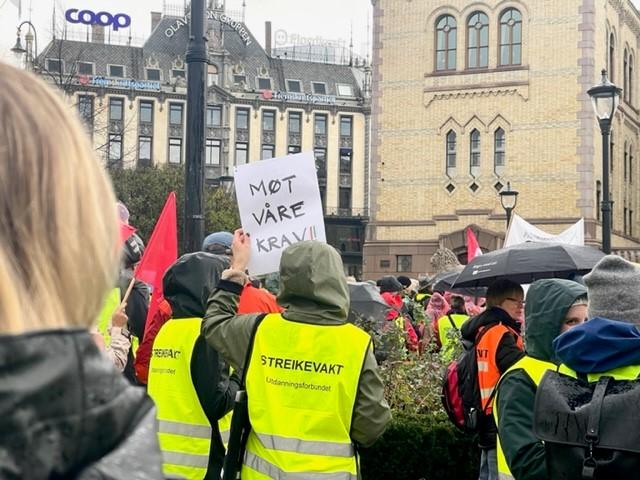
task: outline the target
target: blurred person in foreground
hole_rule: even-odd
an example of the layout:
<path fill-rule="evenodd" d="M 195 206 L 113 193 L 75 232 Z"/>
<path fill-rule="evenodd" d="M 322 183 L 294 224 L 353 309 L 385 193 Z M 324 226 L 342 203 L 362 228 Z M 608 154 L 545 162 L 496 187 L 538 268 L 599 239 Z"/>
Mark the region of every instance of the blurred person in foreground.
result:
<path fill-rule="evenodd" d="M 246 387 L 251 425 L 241 472 L 244 480 L 270 478 L 355 478 L 358 474 L 356 447 L 371 445 L 384 431 L 391 417 L 389 407 L 384 399 L 384 387 L 378 372 L 371 339 L 364 331 L 347 322 L 349 307 L 349 294 L 340 254 L 329 245 L 316 241 L 303 241 L 284 249 L 280 264 L 281 288 L 277 301 L 286 308 L 283 313 L 265 315 L 236 315 L 236 309 L 246 277 L 245 271 L 251 254 L 250 237 L 238 229 L 234 236 L 231 269 L 224 272 L 218 288 L 210 297 L 202 331 L 207 341 L 237 370 L 246 369 Z"/>
<path fill-rule="evenodd" d="M 84 129 L 61 98 L 40 80 L 29 74 L 0 63 L 0 223 L 0 350 L 3 360 L 0 365 L 0 478 L 162 479 L 153 403 L 142 389 L 131 386 L 94 344 L 88 329 L 97 317 L 106 294 L 115 282 L 120 252 L 115 199 L 109 180 L 94 155 Z"/>

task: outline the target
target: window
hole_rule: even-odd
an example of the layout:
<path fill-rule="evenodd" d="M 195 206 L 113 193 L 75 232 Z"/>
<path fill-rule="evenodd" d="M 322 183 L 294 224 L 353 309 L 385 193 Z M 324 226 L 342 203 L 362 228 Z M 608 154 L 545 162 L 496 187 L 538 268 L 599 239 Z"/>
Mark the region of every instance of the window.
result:
<path fill-rule="evenodd" d="M 628 169 L 629 183 L 632 184 L 633 182 L 633 162 L 634 158 L 633 153 L 633 145 L 630 145 L 629 152 L 629 164 Z"/>
<path fill-rule="evenodd" d="M 237 75 L 233 75 L 233 83 L 236 84 L 241 85 L 246 84 L 246 76 L 244 75 L 239 75 L 235 74 Z"/>
<path fill-rule="evenodd" d="M 339 203 L 338 208 L 341 210 L 350 210 L 347 212 L 340 212 L 341 214 L 345 214 L 350 215 L 351 205 L 351 188 L 339 187 Z"/>
<path fill-rule="evenodd" d="M 474 168 L 480 166 L 480 133 L 476 128 L 471 132 L 470 139 L 470 167 Z"/>
<path fill-rule="evenodd" d="M 396 272 L 412 272 L 412 255 L 396 255 Z"/>
<path fill-rule="evenodd" d="M 457 28 L 456 21 L 452 15 L 442 15 L 436 22 L 436 71 L 455 70 L 456 66 L 456 42 Z"/>
<path fill-rule="evenodd" d="M 109 103 L 109 121 L 123 121 L 123 110 L 124 100 L 121 98 L 110 98 Z"/>
<path fill-rule="evenodd" d="M 337 92 L 338 96 L 343 96 L 350 97 L 354 96 L 354 91 L 352 85 L 346 84 L 337 84 Z"/>
<path fill-rule="evenodd" d="M 182 78 L 186 78 L 185 71 L 184 69 L 172 69 L 171 72 L 171 77 L 174 79 Z"/>
<path fill-rule="evenodd" d="M 301 93 L 301 82 L 298 80 L 286 80 L 287 87 L 287 91 L 294 93 Z"/>
<path fill-rule="evenodd" d="M 615 37 L 613 32 L 611 32 L 608 39 L 609 47 L 608 49 L 609 53 L 608 77 L 611 82 L 614 82 L 615 74 Z"/>
<path fill-rule="evenodd" d="M 273 110 L 263 110 L 262 115 L 262 128 L 263 132 L 275 132 L 275 116 L 276 112 Z"/>
<path fill-rule="evenodd" d="M 139 108 L 139 121 L 145 123 L 153 123 L 153 101 L 140 101 Z"/>
<path fill-rule="evenodd" d="M 499 44 L 500 48 L 499 57 L 499 64 L 503 66 L 508 65 L 521 65 L 522 33 L 522 21 L 520 12 L 517 9 L 509 8 L 502 13 L 500 17 L 500 39 Z"/>
<path fill-rule="evenodd" d="M 323 114 L 314 114 L 314 132 L 316 135 L 320 135 L 327 136 L 327 115 Z"/>
<path fill-rule="evenodd" d="M 257 77 L 257 86 L 258 90 L 271 90 L 271 80 L 272 79 L 268 78 Z"/>
<path fill-rule="evenodd" d="M 205 145 L 205 165 L 220 165 L 221 157 L 221 141 L 217 139 L 213 139 L 207 138 Z"/>
<path fill-rule="evenodd" d="M 109 162 L 119 162 L 122 158 L 122 135 L 118 134 L 109 134 L 108 151 L 108 158 Z"/>
<path fill-rule="evenodd" d="M 161 80 L 161 76 L 160 69 L 151 68 L 147 68 L 146 71 L 146 76 L 147 80 L 152 81 L 159 81 Z"/>
<path fill-rule="evenodd" d="M 216 65 L 208 65 L 207 70 L 207 86 L 209 87 L 213 85 L 217 85 L 219 77 L 218 76 L 218 69 Z"/>
<path fill-rule="evenodd" d="M 314 94 L 321 95 L 326 95 L 326 87 L 325 83 L 319 82 L 312 82 L 312 90 Z"/>
<path fill-rule="evenodd" d="M 289 145 L 288 148 L 287 153 L 289 154 L 293 154 L 300 153 L 301 151 L 301 147 L 298 145 Z"/>
<path fill-rule="evenodd" d="M 242 108 L 236 108 L 236 129 L 249 129 L 249 110 Z"/>
<path fill-rule="evenodd" d="M 352 175 L 352 149 L 340 149 L 340 157 L 339 164 L 340 174 L 345 174 Z"/>
<path fill-rule="evenodd" d="M 46 59 L 46 68 L 49 73 L 62 73 L 63 71 L 63 62 L 62 60 L 54 59 Z"/>
<path fill-rule="evenodd" d="M 596 217 L 599 222 L 601 218 L 601 202 L 602 198 L 601 187 L 601 183 L 600 181 L 596 181 Z"/>
<path fill-rule="evenodd" d="M 298 134 L 301 132 L 301 128 L 302 116 L 301 112 L 289 112 L 288 121 L 288 129 L 289 133 Z"/>
<path fill-rule="evenodd" d="M 340 136 L 343 137 L 351 137 L 352 135 L 352 117 L 348 116 L 344 116 L 340 117 Z"/>
<path fill-rule="evenodd" d="M 633 97 L 634 85 L 634 58 L 632 54 L 630 54 L 628 67 L 629 73 L 628 78 L 629 76 L 628 83 L 628 92 L 627 99 L 629 104 L 632 105 L 634 96 Z"/>
<path fill-rule="evenodd" d="M 77 61 L 77 73 L 81 75 L 93 75 L 93 67 L 94 67 L 93 63 Z"/>
<path fill-rule="evenodd" d="M 326 179 L 326 149 L 322 148 L 314 148 L 314 154 L 316 165 L 317 175 L 319 179 Z"/>
<path fill-rule="evenodd" d="M 169 124 L 176 126 L 182 126 L 183 106 L 184 105 L 175 103 L 171 103 L 169 107 L 170 107 L 169 116 Z"/>
<path fill-rule="evenodd" d="M 610 153 L 609 157 L 610 163 L 610 172 L 613 173 L 614 167 L 614 154 L 615 150 L 614 147 L 615 143 L 614 142 L 614 135 L 613 130 L 610 134 Z"/>
<path fill-rule="evenodd" d="M 631 237 L 633 234 L 633 210 L 629 210 L 629 215 L 628 232 Z"/>
<path fill-rule="evenodd" d="M 110 65 L 108 66 L 109 76 L 112 77 L 123 78 L 124 76 L 124 66 L 120 65 Z"/>
<path fill-rule="evenodd" d="M 222 126 L 221 125 L 222 107 L 219 105 L 208 105 L 206 111 L 206 126 L 209 128 Z"/>
<path fill-rule="evenodd" d="M 451 169 L 456 167 L 456 133 L 451 129 L 446 136 L 446 163 L 447 171 Z"/>
<path fill-rule="evenodd" d="M 138 158 L 140 166 L 150 166 L 151 164 L 152 141 L 152 137 L 146 136 L 138 136 Z"/>
<path fill-rule="evenodd" d="M 628 149 L 626 141 L 624 144 L 624 148 L 623 167 L 623 178 L 625 182 L 627 179 L 627 171 L 628 153 Z"/>
<path fill-rule="evenodd" d="M 81 118 L 87 126 L 93 126 L 94 108 L 94 101 L 92 96 L 88 95 L 79 95 L 78 100 L 78 110 Z"/>
<path fill-rule="evenodd" d="M 488 66 L 488 46 L 489 28 L 487 15 L 481 12 L 473 12 L 469 18 L 467 26 L 467 68 L 484 68 Z"/>
<path fill-rule="evenodd" d="M 235 164 L 238 165 L 246 164 L 248 161 L 248 143 L 237 142 L 235 148 Z"/>
<path fill-rule="evenodd" d="M 169 163 L 174 164 L 180 164 L 182 159 L 182 138 L 169 138 Z"/>
<path fill-rule="evenodd" d="M 628 210 L 626 206 L 623 209 L 623 234 L 627 235 L 627 230 Z"/>
<path fill-rule="evenodd" d="M 505 164 L 505 133 L 502 128 L 498 128 L 494 134 L 494 167 L 503 167 Z"/>
<path fill-rule="evenodd" d="M 273 158 L 275 155 L 275 145 L 266 144 L 262 145 L 261 156 L 261 160 Z"/>
<path fill-rule="evenodd" d="M 628 101 L 628 84 L 629 80 L 628 63 L 628 52 L 626 48 L 625 49 L 623 55 L 623 97 L 625 101 Z"/>

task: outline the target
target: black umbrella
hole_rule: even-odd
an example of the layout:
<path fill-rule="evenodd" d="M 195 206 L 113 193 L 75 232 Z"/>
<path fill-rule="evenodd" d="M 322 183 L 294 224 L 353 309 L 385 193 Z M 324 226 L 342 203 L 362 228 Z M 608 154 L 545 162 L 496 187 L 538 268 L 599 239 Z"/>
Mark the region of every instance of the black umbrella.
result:
<path fill-rule="evenodd" d="M 454 283 L 454 288 L 488 286 L 499 278 L 506 278 L 521 284 L 528 284 L 538 279 L 547 278 L 567 278 L 588 273 L 605 254 L 593 247 L 541 242 L 527 242 L 491 252 L 475 257 L 464 269 Z"/>
<path fill-rule="evenodd" d="M 350 298 L 350 310 L 365 318 L 370 318 L 375 319 L 378 323 L 382 323 L 385 319 L 388 312 L 391 308 L 384 300 L 376 286 L 366 282 L 348 283 Z"/>
<path fill-rule="evenodd" d="M 436 275 L 432 281 L 432 290 L 435 292 L 451 292 L 456 294 L 474 297 L 482 297 L 486 296 L 486 287 L 455 287 L 454 284 L 462 271 L 460 267 L 459 269 L 447 271 Z"/>

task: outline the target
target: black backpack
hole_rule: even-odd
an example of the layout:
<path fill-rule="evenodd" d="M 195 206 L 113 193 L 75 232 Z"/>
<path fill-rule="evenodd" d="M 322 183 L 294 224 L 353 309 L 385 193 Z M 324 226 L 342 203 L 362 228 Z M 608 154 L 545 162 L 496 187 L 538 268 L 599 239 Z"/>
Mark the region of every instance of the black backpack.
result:
<path fill-rule="evenodd" d="M 640 471 L 640 380 L 616 380 L 609 376 L 603 376 L 596 382 L 588 383 L 585 378 L 574 378 L 555 371 L 546 371 L 537 390 L 535 404 L 534 434 L 544 441 L 548 476 L 555 480 L 583 479 L 588 480 L 636 478 Z"/>

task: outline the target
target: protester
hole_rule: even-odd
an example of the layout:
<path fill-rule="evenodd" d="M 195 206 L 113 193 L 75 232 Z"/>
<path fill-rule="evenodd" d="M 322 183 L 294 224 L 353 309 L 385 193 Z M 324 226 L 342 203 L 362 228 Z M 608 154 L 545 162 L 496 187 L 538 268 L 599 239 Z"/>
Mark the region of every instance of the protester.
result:
<path fill-rule="evenodd" d="M 42 479 L 47 478 L 162 479 L 153 404 L 143 390 L 131 386 L 96 347 L 88 330 L 97 317 L 105 296 L 115 281 L 119 257 L 118 224 L 113 191 L 78 119 L 73 118 L 69 106 L 43 82 L 32 75 L 0 63 L 0 242 L 0 335 L 2 401 L 0 407 L 0 478 Z"/>
<path fill-rule="evenodd" d="M 433 325 L 433 329 L 435 340 L 435 351 L 440 351 L 442 359 L 447 363 L 453 359 L 454 347 L 454 342 L 456 337 L 459 333 L 462 326 L 469 318 L 465 308 L 464 298 L 454 294 L 451 298 L 451 307 L 447 313 L 435 321 Z"/>
<path fill-rule="evenodd" d="M 163 470 L 166 476 L 193 479 L 219 479 L 225 453 L 225 444 L 228 440 L 230 416 L 219 423 L 232 408 L 239 381 L 235 374 L 230 377 L 228 367 L 200 333 L 208 297 L 217 285 L 222 271 L 229 266 L 228 257 L 200 252 L 182 256 L 165 274 L 163 280 L 164 297 L 171 307 L 172 318 L 162 326 L 154 341 L 148 381 L 148 392 L 156 403 L 159 426 L 159 439 L 164 458 Z"/>
<path fill-rule="evenodd" d="M 100 350 L 104 351 L 116 368 L 122 372 L 127 364 L 129 354 L 131 346 L 130 338 L 126 329 L 128 318 L 123 307 L 118 306 L 112 316 L 108 331 L 109 345 L 105 342 L 105 338 L 101 332 L 95 326 L 91 331 L 92 336 L 94 341 Z"/>
<path fill-rule="evenodd" d="M 524 337 L 525 355 L 513 365 L 503 374 L 497 387 L 493 410 L 499 432 L 497 456 L 500 479 L 516 478 L 520 480 L 545 480 L 549 478 L 546 469 L 544 444 L 533 434 L 534 404 L 537 387 L 543 375 L 548 369 L 555 370 L 559 361 L 553 351 L 552 342 L 558 335 L 584 322 L 587 315 L 587 289 L 582 285 L 571 280 L 555 279 L 545 279 L 534 282 L 529 288 L 526 299 L 525 312 L 527 323 Z"/>
<path fill-rule="evenodd" d="M 492 413 L 492 403 L 495 387 L 501 375 L 524 355 L 519 320 L 523 316 L 524 304 L 524 293 L 522 287 L 518 284 L 506 279 L 498 279 L 487 290 L 487 310 L 465 322 L 461 327 L 462 339 L 474 344 L 477 352 L 478 380 L 481 402 L 481 410 L 478 421 L 478 443 L 481 450 L 481 456 L 479 480 L 494 480 L 498 479 L 496 443 L 497 428 Z"/>
<path fill-rule="evenodd" d="M 381 278 L 379 287 L 382 298 L 391 308 L 386 317 L 387 322 L 393 322 L 397 325 L 399 332 L 404 332 L 406 349 L 410 351 L 418 351 L 418 337 L 409 319 L 405 314 L 405 306 L 402 297 L 403 286 L 394 276 L 386 276 Z"/>
<path fill-rule="evenodd" d="M 332 473 L 331 477 L 355 478 L 358 473 L 354 446 L 369 446 L 381 435 L 390 419 L 390 410 L 384 398 L 384 388 L 378 372 L 370 336 L 348 322 L 349 296 L 340 255 L 331 247 L 318 241 L 304 241 L 284 249 L 280 265 L 281 288 L 277 301 L 286 308 L 285 313 L 268 315 L 261 320 L 259 315 L 235 315 L 241 289 L 246 281 L 245 272 L 251 249 L 249 236 L 239 230 L 234 234 L 232 268 L 224 272 L 219 287 L 210 298 L 202 330 L 206 338 L 238 371 L 246 367 L 248 408 L 251 425 L 242 472 L 243 479 L 272 477 L 275 470 L 283 478 L 304 478 Z M 248 366 L 244 361 L 251 347 Z"/>

